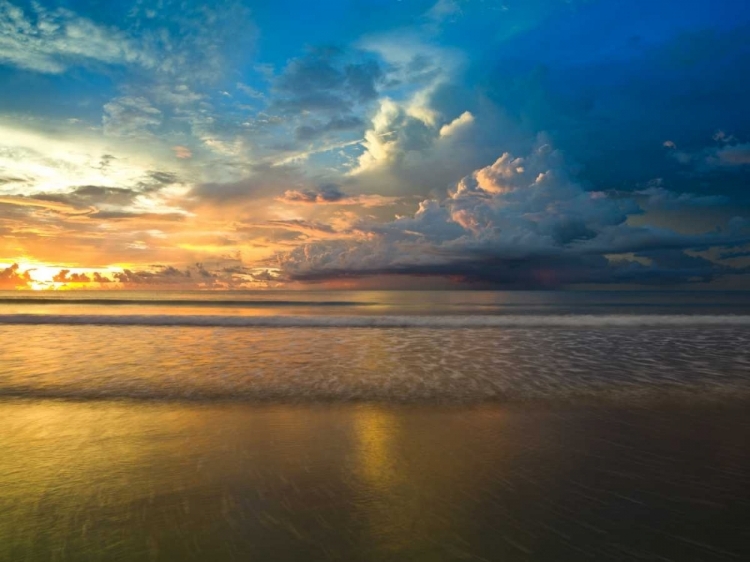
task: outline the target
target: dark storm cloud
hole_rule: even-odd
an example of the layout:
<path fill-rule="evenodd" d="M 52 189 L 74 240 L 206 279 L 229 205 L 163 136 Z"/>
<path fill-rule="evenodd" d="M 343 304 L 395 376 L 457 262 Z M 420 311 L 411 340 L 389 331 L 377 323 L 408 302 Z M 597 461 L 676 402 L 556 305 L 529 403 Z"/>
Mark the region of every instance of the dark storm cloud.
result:
<path fill-rule="evenodd" d="M 750 273 L 750 268 L 733 268 L 698 259 L 693 265 L 678 267 L 666 267 L 656 264 L 647 266 L 637 262 L 610 263 L 601 256 L 577 257 L 561 256 L 554 257 L 519 259 L 488 259 L 458 260 L 446 264 L 396 265 L 355 270 L 348 269 L 336 270 L 313 270 L 289 273 L 289 279 L 304 282 L 321 282 L 336 279 L 355 278 L 384 275 L 438 277 L 452 278 L 457 281 L 511 289 L 550 289 L 579 284 L 635 284 L 660 286 L 681 284 L 691 282 L 707 282 L 725 275 L 740 275 Z"/>

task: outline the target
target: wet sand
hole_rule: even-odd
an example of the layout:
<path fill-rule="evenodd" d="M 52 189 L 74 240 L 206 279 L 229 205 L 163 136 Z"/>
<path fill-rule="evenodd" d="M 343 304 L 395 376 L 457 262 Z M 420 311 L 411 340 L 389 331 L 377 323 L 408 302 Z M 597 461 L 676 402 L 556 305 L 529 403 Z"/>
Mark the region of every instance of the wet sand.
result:
<path fill-rule="evenodd" d="M 21 400 L 0 401 L 0 560 L 140 561 L 215 560 L 506 560 L 651 560 L 698 561 L 750 559 L 750 413 L 745 404 L 679 404 L 628 408 L 526 405 L 442 407 L 353 404 L 300 405 L 196 404 L 175 402 Z"/>

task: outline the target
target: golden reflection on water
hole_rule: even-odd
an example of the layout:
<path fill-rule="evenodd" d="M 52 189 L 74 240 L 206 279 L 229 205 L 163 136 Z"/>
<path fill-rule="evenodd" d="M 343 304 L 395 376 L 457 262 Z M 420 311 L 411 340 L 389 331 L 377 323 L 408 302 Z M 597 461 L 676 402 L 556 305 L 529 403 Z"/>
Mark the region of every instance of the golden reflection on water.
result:
<path fill-rule="evenodd" d="M 704 544 L 722 546 L 722 533 L 738 520 L 743 481 L 750 460 L 745 446 L 750 428 L 723 411 L 679 418 L 687 425 L 673 424 L 674 416 L 641 411 L 610 423 L 601 411 L 562 413 L 551 410 L 512 410 L 500 407 L 455 408 L 360 405 L 268 405 L 0 400 L 0 560 L 48 561 L 323 560 L 577 560 L 578 554 L 617 553 L 617 544 L 660 544 L 665 558 L 700 561 L 704 551 L 681 552 L 679 541 L 670 546 L 653 523 L 629 515 L 654 516 L 642 506 L 667 500 L 686 520 L 668 520 L 683 533 L 690 528 Z M 568 558 L 556 557 L 567 546 Z M 723 546 L 732 552 L 743 546 Z"/>
<path fill-rule="evenodd" d="M 358 465 L 360 475 L 367 485 L 381 492 L 387 493 L 394 485 L 398 477 L 397 468 L 393 449 L 394 441 L 398 438 L 396 420 L 391 412 L 370 406 L 357 407 L 353 422 L 357 443 Z"/>

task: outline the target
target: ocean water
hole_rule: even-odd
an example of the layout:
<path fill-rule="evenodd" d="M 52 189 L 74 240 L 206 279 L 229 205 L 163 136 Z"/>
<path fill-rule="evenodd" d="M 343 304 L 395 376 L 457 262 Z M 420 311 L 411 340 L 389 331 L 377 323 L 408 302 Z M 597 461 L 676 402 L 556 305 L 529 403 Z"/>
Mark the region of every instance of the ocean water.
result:
<path fill-rule="evenodd" d="M 0 560 L 743 560 L 750 555 L 750 293 L 566 292 L 100 292 L 0 293 Z"/>
<path fill-rule="evenodd" d="M 261 401 L 348 401 L 458 403 L 491 401 L 605 399 L 609 400 L 654 399 L 691 395 L 695 398 L 733 398 L 750 393 L 750 293 L 608 293 L 438 292 L 268 292 L 236 293 L 135 293 L 113 292 L 5 293 L 0 296 L 1 396 L 40 398 L 111 398 Z"/>

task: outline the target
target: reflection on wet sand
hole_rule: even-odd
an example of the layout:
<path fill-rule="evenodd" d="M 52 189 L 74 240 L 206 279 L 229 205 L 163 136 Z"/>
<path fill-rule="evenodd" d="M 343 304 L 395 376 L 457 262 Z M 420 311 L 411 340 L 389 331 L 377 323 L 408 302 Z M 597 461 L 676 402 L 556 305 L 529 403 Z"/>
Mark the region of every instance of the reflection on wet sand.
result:
<path fill-rule="evenodd" d="M 747 521 L 750 514 L 750 415 L 743 409 L 689 406 L 664 410 L 544 409 L 489 406 L 472 408 L 400 407 L 369 405 L 195 405 L 176 403 L 27 401 L 0 401 L 0 488 L 0 560 L 58 561 L 131 560 L 541 560 L 737 560 L 749 556 Z"/>

